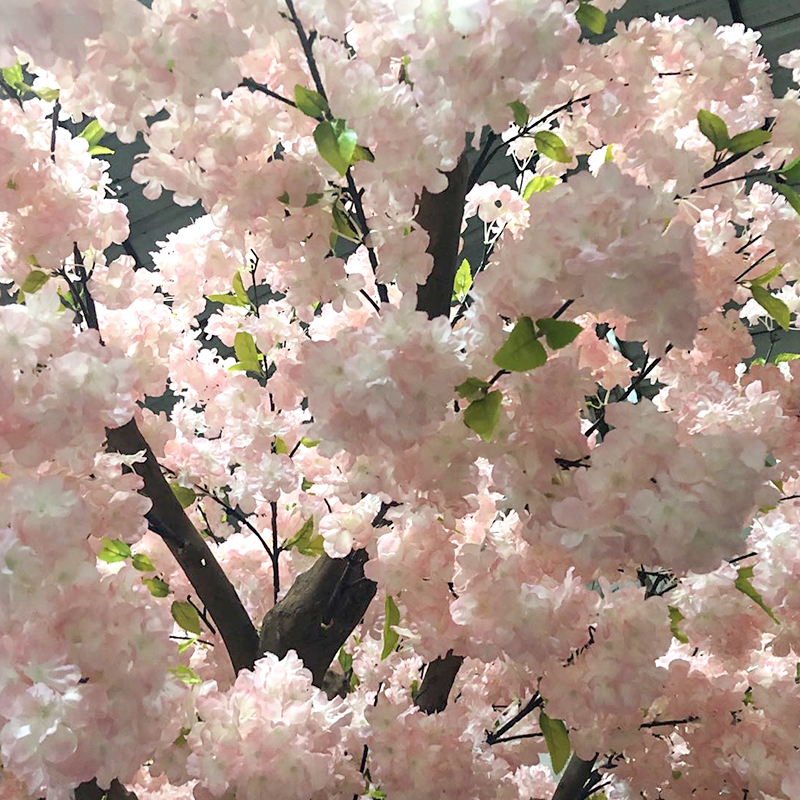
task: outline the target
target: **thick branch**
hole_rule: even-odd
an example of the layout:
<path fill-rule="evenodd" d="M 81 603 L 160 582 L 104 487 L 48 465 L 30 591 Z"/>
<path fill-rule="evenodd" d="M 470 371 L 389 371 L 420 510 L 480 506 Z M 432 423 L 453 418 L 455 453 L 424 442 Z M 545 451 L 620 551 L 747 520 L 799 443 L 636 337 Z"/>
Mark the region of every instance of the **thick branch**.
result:
<path fill-rule="evenodd" d="M 454 170 L 448 174 L 448 187 L 442 193 L 432 194 L 423 189 L 415 221 L 429 234 L 430 241 L 427 251 L 433 258 L 433 268 L 425 284 L 418 287 L 417 310 L 425 311 L 430 319 L 440 316 L 449 316 L 453 285 L 458 266 L 459 241 L 465 200 L 467 190 L 468 160 L 465 152 Z"/>
<path fill-rule="evenodd" d="M 134 465 L 134 469 L 144 480 L 143 494 L 151 500 L 153 505 L 147 516 L 151 528 L 161 535 L 191 583 L 201 601 L 215 622 L 223 639 L 236 672 L 244 668 L 252 669 L 257 654 L 258 635 L 235 590 L 204 540 L 188 518 L 164 477 L 152 451 L 139 430 L 135 420 L 119 428 L 107 430 L 109 448 L 123 454 L 133 454 L 145 450 L 146 461 Z"/>
<path fill-rule="evenodd" d="M 558 784 L 552 800 L 585 800 L 584 787 L 591 776 L 595 760 L 585 761 L 573 753 L 571 758 Z"/>
<path fill-rule="evenodd" d="M 113 780 L 108 790 L 101 789 L 98 785 L 95 779 L 91 781 L 82 783 L 75 790 L 75 800 L 137 800 L 136 795 L 128 790 L 116 779 Z"/>
<path fill-rule="evenodd" d="M 258 654 L 270 652 L 282 657 L 290 650 L 295 650 L 313 676 L 314 685 L 321 688 L 326 671 L 342 645 L 363 616 L 377 589 L 376 584 L 364 576 L 363 566 L 369 557 L 364 549 L 352 552 L 346 559 L 332 559 L 323 553 L 310 569 L 298 576 L 284 598 L 265 615 L 260 638 Z"/>
<path fill-rule="evenodd" d="M 450 651 L 443 657 L 437 658 L 428 665 L 415 701 L 418 708 L 428 714 L 442 712 L 447 705 L 449 695 L 455 679 L 463 661 L 463 656 L 456 656 Z"/>

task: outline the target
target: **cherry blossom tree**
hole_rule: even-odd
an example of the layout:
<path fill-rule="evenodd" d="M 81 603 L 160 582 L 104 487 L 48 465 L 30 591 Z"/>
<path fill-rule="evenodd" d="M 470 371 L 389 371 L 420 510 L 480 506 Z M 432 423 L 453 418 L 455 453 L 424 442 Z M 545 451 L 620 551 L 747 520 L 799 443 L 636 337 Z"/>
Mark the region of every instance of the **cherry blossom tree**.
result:
<path fill-rule="evenodd" d="M 776 354 L 780 331 L 793 328 L 800 296 L 800 90 L 775 98 L 756 32 L 703 20 L 633 20 L 597 43 L 618 0 L 156 0 L 5 0 L 0 9 L 0 275 L 7 289 L 0 322 L 0 798 L 315 800 L 334 798 L 500 800 L 800 798 L 800 367 L 792 354 Z M 124 144 L 141 136 L 148 147 L 131 172 L 150 199 L 168 189 L 180 205 L 202 204 L 205 214 L 161 243 L 150 268 L 107 251 L 129 237 L 126 207 L 114 196 L 107 159 L 111 132 Z M 482 253 L 465 252 L 466 226 L 484 232 Z M 781 58 L 800 82 L 800 50 Z"/>

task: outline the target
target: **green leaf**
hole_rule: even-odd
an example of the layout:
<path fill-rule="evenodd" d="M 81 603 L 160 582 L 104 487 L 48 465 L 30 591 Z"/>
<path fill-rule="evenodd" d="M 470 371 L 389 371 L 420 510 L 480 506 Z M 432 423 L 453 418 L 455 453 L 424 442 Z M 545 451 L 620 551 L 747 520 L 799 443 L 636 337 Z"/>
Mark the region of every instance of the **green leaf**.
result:
<path fill-rule="evenodd" d="M 32 294 L 39 290 L 49 280 L 50 276 L 49 274 L 40 270 L 32 270 L 27 276 L 24 281 L 21 288 L 26 294 Z"/>
<path fill-rule="evenodd" d="M 280 437 L 276 436 L 275 441 L 274 452 L 277 454 L 288 454 L 288 448 L 284 440 Z"/>
<path fill-rule="evenodd" d="M 45 88 L 34 90 L 34 92 L 38 98 L 46 102 L 53 102 L 59 99 L 59 89 L 56 88 L 44 87 Z"/>
<path fill-rule="evenodd" d="M 304 447 L 311 448 L 315 447 L 319 444 L 320 440 L 313 440 L 307 437 L 302 437 L 300 441 Z"/>
<path fill-rule="evenodd" d="M 191 488 L 182 486 L 174 481 L 169 484 L 171 489 L 181 506 L 184 509 L 190 506 L 196 499 L 196 492 Z"/>
<path fill-rule="evenodd" d="M 755 589 L 750 581 L 753 575 L 754 568 L 750 566 L 739 568 L 736 580 L 734 583 L 735 588 L 744 594 L 752 600 L 770 616 L 775 622 L 779 622 L 772 609 L 766 605 L 760 593 Z"/>
<path fill-rule="evenodd" d="M 472 277 L 470 265 L 468 259 L 464 258 L 455 276 L 453 288 L 453 300 L 460 303 L 464 300 L 472 284 Z"/>
<path fill-rule="evenodd" d="M 114 150 L 104 146 L 100 145 L 97 145 L 90 147 L 88 152 L 90 156 L 103 155 L 112 155 L 116 152 Z"/>
<path fill-rule="evenodd" d="M 171 614 L 176 623 L 183 629 L 199 636 L 201 631 L 199 614 L 196 608 L 188 602 L 174 601 L 171 606 Z"/>
<path fill-rule="evenodd" d="M 773 268 L 759 276 L 751 280 L 750 282 L 752 286 L 766 286 L 769 282 L 780 274 L 783 266 L 782 264 L 778 264 Z"/>
<path fill-rule="evenodd" d="M 314 556 L 321 555 L 324 551 L 324 538 L 320 535 L 314 535 L 314 518 L 313 514 L 301 527 L 296 534 L 284 543 L 283 549 L 288 550 L 295 548 L 303 555 Z"/>
<path fill-rule="evenodd" d="M 149 557 L 144 554 L 138 553 L 133 555 L 132 562 L 133 567 L 138 570 L 144 572 L 155 571 L 155 567 Z"/>
<path fill-rule="evenodd" d="M 288 193 L 289 192 L 284 191 L 281 195 L 279 195 L 277 199 L 281 202 L 288 205 L 290 202 L 290 197 Z"/>
<path fill-rule="evenodd" d="M 536 148 L 541 154 L 557 162 L 564 163 L 570 163 L 572 160 L 563 141 L 558 135 L 551 131 L 540 131 L 534 134 L 534 140 Z"/>
<path fill-rule="evenodd" d="M 301 483 L 301 490 L 306 492 L 315 485 L 314 483 L 309 481 L 303 476 Z"/>
<path fill-rule="evenodd" d="M 606 153 L 604 159 L 604 163 L 608 163 L 613 162 L 613 147 L 610 143 L 606 148 Z"/>
<path fill-rule="evenodd" d="M 789 330 L 791 315 L 788 306 L 781 300 L 760 286 L 752 286 L 751 289 L 753 297 L 760 306 L 766 310 L 770 317 L 776 321 L 784 330 Z"/>
<path fill-rule="evenodd" d="M 478 379 L 474 377 L 469 377 L 454 389 L 460 397 L 469 400 L 474 400 L 485 395 L 486 391 L 490 386 L 489 382 Z"/>
<path fill-rule="evenodd" d="M 518 127 L 523 128 L 530 118 L 529 112 L 525 104 L 518 100 L 516 100 L 508 104 L 508 107 L 512 110 L 514 122 Z"/>
<path fill-rule="evenodd" d="M 178 649 L 178 653 L 183 653 L 191 647 L 196 644 L 198 638 L 197 636 L 193 636 L 188 638 L 184 641 L 179 644 Z"/>
<path fill-rule="evenodd" d="M 233 278 L 232 287 L 235 295 L 242 305 L 250 305 L 250 299 L 244 286 L 242 275 L 240 271 L 237 271 Z"/>
<path fill-rule="evenodd" d="M 546 318 L 537 320 L 537 325 L 539 329 L 545 336 L 548 347 L 553 350 L 558 350 L 568 345 L 581 333 L 582 329 L 577 323 L 549 318 Z"/>
<path fill-rule="evenodd" d="M 504 369 L 514 372 L 521 372 L 536 368 L 543 365 L 547 359 L 546 351 L 537 338 L 533 321 L 528 317 L 521 317 L 503 345 L 495 354 L 493 360 L 496 365 Z"/>
<path fill-rule="evenodd" d="M 387 595 L 385 599 L 384 610 L 385 614 L 384 618 L 383 633 L 383 647 L 381 656 L 381 660 L 387 658 L 395 649 L 399 641 L 399 634 L 394 630 L 392 626 L 398 625 L 400 621 L 400 616 L 399 611 L 392 597 Z"/>
<path fill-rule="evenodd" d="M 142 583 L 146 585 L 152 596 L 159 598 L 166 597 L 170 592 L 169 585 L 159 577 L 155 577 L 151 578 L 142 578 Z"/>
<path fill-rule="evenodd" d="M 773 188 L 785 198 L 798 214 L 800 214 L 800 195 L 791 187 L 785 184 L 776 184 Z"/>
<path fill-rule="evenodd" d="M 718 116 L 707 110 L 700 110 L 697 115 L 697 119 L 701 133 L 711 141 L 717 151 L 724 150 L 728 145 L 730 139 L 726 123 Z"/>
<path fill-rule="evenodd" d="M 351 160 L 351 164 L 354 164 L 360 161 L 374 162 L 374 156 L 369 149 L 360 145 L 356 145 Z"/>
<path fill-rule="evenodd" d="M 761 357 L 756 357 L 758 358 L 754 358 L 750 363 L 750 366 L 761 366 L 766 364 L 766 362 L 765 358 Z"/>
<path fill-rule="evenodd" d="M 323 193 L 310 193 L 306 195 L 306 200 L 304 204 L 304 208 L 312 207 L 318 203 L 323 197 Z"/>
<path fill-rule="evenodd" d="M 226 305 L 230 305 L 242 307 L 248 306 L 250 304 L 243 301 L 239 298 L 231 294 L 212 294 L 207 296 L 207 299 L 212 302 L 220 303 Z"/>
<path fill-rule="evenodd" d="M 189 667 L 182 664 L 170 669 L 170 670 L 174 675 L 187 685 L 194 685 L 202 683 L 201 678 Z"/>
<path fill-rule="evenodd" d="M 557 176 L 551 176 L 535 175 L 528 183 L 525 187 L 522 194 L 524 200 L 528 200 L 533 193 L 537 193 L 549 191 L 560 181 Z"/>
<path fill-rule="evenodd" d="M 179 736 L 174 740 L 173 744 L 177 746 L 181 746 L 187 744 L 186 736 L 191 732 L 191 729 L 183 727 L 180 731 Z"/>
<path fill-rule="evenodd" d="M 10 67 L 0 69 L 0 73 L 2 73 L 3 78 L 9 85 L 13 89 L 20 95 L 28 88 L 24 81 L 23 69 L 18 61 L 16 64 Z"/>
<path fill-rule="evenodd" d="M 463 419 L 467 427 L 479 434 L 484 441 L 489 441 L 499 420 L 502 395 L 501 391 L 494 391 L 481 398 L 472 401 L 464 412 Z"/>
<path fill-rule="evenodd" d="M 80 132 L 80 137 L 86 139 L 90 147 L 98 144 L 105 134 L 105 131 L 96 119 L 88 123 L 88 125 Z"/>
<path fill-rule="evenodd" d="M 342 668 L 342 669 L 345 674 L 352 669 L 353 661 L 353 655 L 347 652 L 342 645 L 339 651 L 337 658 L 338 662 Z"/>
<path fill-rule="evenodd" d="M 254 338 L 251 334 L 244 331 L 240 331 L 235 335 L 234 344 L 234 349 L 237 360 L 245 370 L 260 373 L 262 368 Z"/>
<path fill-rule="evenodd" d="M 680 622 L 684 620 L 684 616 L 678 608 L 672 606 L 668 606 L 670 624 L 670 628 L 674 638 L 682 643 L 687 644 L 689 640 L 685 633 L 682 632 L 680 628 Z"/>
<path fill-rule="evenodd" d="M 540 711 L 539 724 L 549 752 L 553 769 L 556 774 L 560 773 L 566 764 L 571 752 L 571 747 L 567 730 L 563 721 L 549 718 L 545 712 Z"/>
<path fill-rule="evenodd" d="M 607 22 L 607 15 L 599 9 L 589 3 L 582 3 L 576 13 L 576 19 L 581 25 L 589 30 L 593 33 L 598 35 L 604 32 Z"/>
<path fill-rule="evenodd" d="M 731 138 L 726 148 L 731 152 L 738 154 L 744 154 L 770 141 L 771 137 L 771 132 L 759 128 L 738 134 Z"/>
<path fill-rule="evenodd" d="M 308 116 L 318 120 L 322 120 L 324 116 L 330 112 L 329 105 L 327 101 L 321 94 L 316 91 L 308 89 L 298 84 L 294 88 L 294 98 L 297 105 L 298 109 Z"/>
<path fill-rule="evenodd" d="M 102 538 L 102 547 L 97 556 L 99 559 L 107 563 L 116 563 L 124 561 L 131 556 L 131 550 L 128 544 L 118 539 L 110 539 Z"/>
<path fill-rule="evenodd" d="M 357 232 L 352 225 L 348 216 L 342 205 L 338 198 L 332 207 L 333 227 L 334 232 L 346 240 L 353 242 L 360 242 L 360 238 Z"/>
<path fill-rule="evenodd" d="M 316 128 L 313 135 L 320 156 L 328 162 L 340 175 L 344 175 L 353 161 L 357 140 L 357 135 L 355 131 L 347 127 L 343 120 L 337 120 L 333 123 L 329 121 L 321 122 Z"/>
<path fill-rule="evenodd" d="M 794 183 L 800 182 L 800 156 L 791 162 L 786 166 L 780 170 L 780 173 L 787 182 Z"/>
<path fill-rule="evenodd" d="M 791 353 L 787 352 L 776 355 L 774 359 L 773 358 L 773 363 L 777 364 L 791 361 L 795 360 L 800 359 L 800 354 L 796 353 Z"/>

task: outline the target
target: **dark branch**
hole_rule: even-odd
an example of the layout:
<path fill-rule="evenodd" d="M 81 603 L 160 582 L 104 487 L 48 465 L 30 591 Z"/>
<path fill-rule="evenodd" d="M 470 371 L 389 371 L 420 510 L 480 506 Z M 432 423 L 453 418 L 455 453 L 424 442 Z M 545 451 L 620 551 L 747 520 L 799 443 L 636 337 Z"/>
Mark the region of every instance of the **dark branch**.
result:
<path fill-rule="evenodd" d="M 418 708 L 428 714 L 442 712 L 447 705 L 449 694 L 457 674 L 463 661 L 463 657 L 454 655 L 451 650 L 443 657 L 439 657 L 429 664 L 426 671 L 415 701 Z"/>
<path fill-rule="evenodd" d="M 168 484 L 152 451 L 139 430 L 136 421 L 132 420 L 122 427 L 107 431 L 109 449 L 124 454 L 132 454 L 145 451 L 145 461 L 134 465 L 135 471 L 143 478 L 144 486 L 142 492 L 153 504 L 148 516 L 149 525 L 162 537 L 183 570 L 220 632 L 236 672 L 244 668 L 252 668 L 257 654 L 258 635 L 235 590 L 204 540 L 187 516 Z"/>

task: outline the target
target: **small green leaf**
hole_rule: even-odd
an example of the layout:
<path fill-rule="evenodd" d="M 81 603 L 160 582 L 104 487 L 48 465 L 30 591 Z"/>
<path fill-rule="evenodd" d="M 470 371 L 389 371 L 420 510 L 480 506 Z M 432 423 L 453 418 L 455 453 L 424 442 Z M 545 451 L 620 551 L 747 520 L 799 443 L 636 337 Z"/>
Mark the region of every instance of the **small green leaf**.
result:
<path fill-rule="evenodd" d="M 543 711 L 541 711 L 539 721 L 540 727 L 546 743 L 551 760 L 553 770 L 557 774 L 561 772 L 566 764 L 571 752 L 571 747 L 566 726 L 562 720 L 552 719 Z"/>
<path fill-rule="evenodd" d="M 610 143 L 606 148 L 606 153 L 604 159 L 604 163 L 608 163 L 613 162 L 613 147 Z"/>
<path fill-rule="evenodd" d="M 49 280 L 50 276 L 49 274 L 40 270 L 32 270 L 25 279 L 21 287 L 26 294 L 32 294 L 39 290 Z"/>
<path fill-rule="evenodd" d="M 526 185 L 522 193 L 523 199 L 528 200 L 532 194 L 549 191 L 560 181 L 557 176 L 551 176 L 535 175 Z"/>
<path fill-rule="evenodd" d="M 354 164 L 360 161 L 374 162 L 374 156 L 369 149 L 360 145 L 356 145 L 351 160 L 351 164 Z"/>
<path fill-rule="evenodd" d="M 98 144 L 105 134 L 106 132 L 96 119 L 88 123 L 88 125 L 80 132 L 80 137 L 86 139 L 90 147 Z"/>
<path fill-rule="evenodd" d="M 314 483 L 309 481 L 303 476 L 301 483 L 301 490 L 306 492 L 314 486 Z"/>
<path fill-rule="evenodd" d="M 182 664 L 170 669 L 170 670 L 174 675 L 187 685 L 194 685 L 202 683 L 201 678 L 189 667 Z"/>
<path fill-rule="evenodd" d="M 738 571 L 737 577 L 734 583 L 735 588 L 744 594 L 752 600 L 770 616 L 775 622 L 779 622 L 772 609 L 766 605 L 760 593 L 755 589 L 750 581 L 753 575 L 754 568 L 751 565 L 746 567 L 741 567 Z"/>
<path fill-rule="evenodd" d="M 237 360 L 245 370 L 260 373 L 262 368 L 254 338 L 251 334 L 244 331 L 240 331 L 235 335 L 234 344 L 234 349 Z"/>
<path fill-rule="evenodd" d="M 752 286 L 751 289 L 753 297 L 760 306 L 766 310 L 770 317 L 776 321 L 784 330 L 788 330 L 790 325 L 791 315 L 789 308 L 784 302 L 760 286 Z"/>
<path fill-rule="evenodd" d="M 495 364 L 501 368 L 514 372 L 521 372 L 536 368 L 543 365 L 547 359 L 546 351 L 537 338 L 533 321 L 528 317 L 521 317 L 503 345 L 495 354 L 493 360 Z"/>
<path fill-rule="evenodd" d="M 240 271 L 237 271 L 233 278 L 232 286 L 234 294 L 242 305 L 250 305 L 250 299 L 244 286 L 242 275 Z"/>
<path fill-rule="evenodd" d="M 289 194 L 285 191 L 280 195 L 279 195 L 277 199 L 281 202 L 288 205 L 290 202 L 290 198 Z"/>
<path fill-rule="evenodd" d="M 464 412 L 463 418 L 466 426 L 477 433 L 485 441 L 489 441 L 499 420 L 502 397 L 501 391 L 493 391 L 482 397 L 471 402 Z"/>
<path fill-rule="evenodd" d="M 155 577 L 151 578 L 142 578 L 142 582 L 149 590 L 152 596 L 159 598 L 166 597 L 170 592 L 169 585 L 159 577 Z"/>
<path fill-rule="evenodd" d="M 485 395 L 486 391 L 490 386 L 489 382 L 472 377 L 468 377 L 463 383 L 454 388 L 459 396 L 470 401 L 476 399 Z"/>
<path fill-rule="evenodd" d="M 53 102 L 59 99 L 59 89 L 55 88 L 45 87 L 40 89 L 34 90 L 34 92 L 38 98 L 46 102 Z"/>
<path fill-rule="evenodd" d="M 201 631 L 199 614 L 196 608 L 188 602 L 174 601 L 171 606 L 171 614 L 176 623 L 183 629 L 199 636 Z"/>
<path fill-rule="evenodd" d="M 791 187 L 785 184 L 776 184 L 773 188 L 785 198 L 796 212 L 800 215 L 800 195 Z"/>
<path fill-rule="evenodd" d="M 319 92 L 308 89 L 298 84 L 294 89 L 295 102 L 298 108 L 306 115 L 315 119 L 320 120 L 330 111 L 329 105 L 327 101 Z"/>
<path fill-rule="evenodd" d="M 334 122 L 326 121 L 320 123 L 316 128 L 313 135 L 320 156 L 328 162 L 340 175 L 344 175 L 353 161 L 357 140 L 357 135 L 355 131 L 347 127 L 343 120 L 335 120 Z"/>
<path fill-rule="evenodd" d="M 138 553 L 133 555 L 132 562 L 133 567 L 138 570 L 144 572 L 155 571 L 155 567 L 149 557 L 144 554 Z"/>
<path fill-rule="evenodd" d="M 786 166 L 780 170 L 780 173 L 787 182 L 792 183 L 796 183 L 800 182 L 800 156 L 791 162 Z"/>
<path fill-rule="evenodd" d="M 599 35 L 604 32 L 607 22 L 607 17 L 604 12 L 587 2 L 583 2 L 580 6 L 576 13 L 576 19 L 581 25 L 589 30 L 593 33 Z"/>
<path fill-rule="evenodd" d="M 197 643 L 198 639 L 197 635 L 196 636 L 188 637 L 185 641 L 181 642 L 178 647 L 178 652 L 183 653 L 191 647 Z"/>
<path fill-rule="evenodd" d="M 347 652 L 342 645 L 339 651 L 337 658 L 338 662 L 342 668 L 342 669 L 345 674 L 352 669 L 353 661 L 353 655 Z"/>
<path fill-rule="evenodd" d="M 668 606 L 670 625 L 670 629 L 674 638 L 682 643 L 687 644 L 689 640 L 685 633 L 684 634 L 680 628 L 680 622 L 684 620 L 684 616 L 678 608 L 672 606 Z"/>
<path fill-rule="evenodd" d="M 744 154 L 770 141 L 772 132 L 761 129 L 756 129 L 735 135 L 729 141 L 727 148 L 730 152 L 738 154 Z"/>
<path fill-rule="evenodd" d="M 95 145 L 90 147 L 88 152 L 90 156 L 105 155 L 112 155 L 116 152 L 114 150 L 104 146 L 100 145 Z"/>
<path fill-rule="evenodd" d="M 274 449 L 276 454 L 288 454 L 288 448 L 284 440 L 280 437 L 276 436 L 275 439 L 275 447 Z"/>
<path fill-rule="evenodd" d="M 381 656 L 381 660 L 387 658 L 395 649 L 399 641 L 399 634 L 392 628 L 400 623 L 400 616 L 399 611 L 392 597 L 387 595 L 385 599 L 384 610 L 385 614 L 384 618 L 383 633 L 383 647 Z"/>
<path fill-rule="evenodd" d="M 131 556 L 131 550 L 128 544 L 118 539 L 111 540 L 104 538 L 102 540 L 102 548 L 97 556 L 101 560 L 107 563 L 116 563 L 124 561 Z"/>
<path fill-rule="evenodd" d="M 777 364 L 791 361 L 795 360 L 800 359 L 800 354 L 796 353 L 791 353 L 787 352 L 776 355 L 773 360 L 773 363 Z"/>
<path fill-rule="evenodd" d="M 3 78 L 9 85 L 13 89 L 20 95 L 24 93 L 28 88 L 24 81 L 23 69 L 18 61 L 16 64 L 10 67 L 0 69 Z"/>
<path fill-rule="evenodd" d="M 460 303 L 464 300 L 472 284 L 472 277 L 470 265 L 468 260 L 464 257 L 456 274 L 453 289 L 453 300 Z"/>
<path fill-rule="evenodd" d="M 179 746 L 186 745 L 187 741 L 186 736 L 191 732 L 189 728 L 182 727 L 180 731 L 179 736 L 174 740 L 173 745 Z"/>
<path fill-rule="evenodd" d="M 191 488 L 182 486 L 174 481 L 169 484 L 172 491 L 182 508 L 187 508 L 196 500 L 196 492 Z"/>
<path fill-rule="evenodd" d="M 338 198 L 332 207 L 333 227 L 334 233 L 351 242 L 360 242 L 360 237 L 352 225 L 348 216 L 342 205 Z"/>
<path fill-rule="evenodd" d="M 310 193 L 306 195 L 306 200 L 304 204 L 304 208 L 312 207 L 318 203 L 323 197 L 323 193 Z"/>
<path fill-rule="evenodd" d="M 244 302 L 239 298 L 231 294 L 212 294 L 207 296 L 208 301 L 220 303 L 226 305 L 230 305 L 242 307 L 248 306 L 249 302 Z"/>
<path fill-rule="evenodd" d="M 557 162 L 564 163 L 570 163 L 572 160 L 563 141 L 558 135 L 551 131 L 540 131 L 534 134 L 534 140 L 536 148 L 541 154 Z"/>
<path fill-rule="evenodd" d="M 750 366 L 762 366 L 766 364 L 766 362 L 765 358 L 761 357 L 756 357 L 758 358 L 754 358 L 750 363 Z"/>
<path fill-rule="evenodd" d="M 302 437 L 300 441 L 304 447 L 311 448 L 315 447 L 319 444 L 320 440 L 313 440 L 307 437 Z"/>
<path fill-rule="evenodd" d="M 716 151 L 724 150 L 728 145 L 730 139 L 726 123 L 718 116 L 707 110 L 700 110 L 697 115 L 697 119 L 701 133 L 712 142 Z"/>
<path fill-rule="evenodd" d="M 568 345 L 581 333 L 582 329 L 577 323 L 549 318 L 537 320 L 537 325 L 539 329 L 545 336 L 548 347 L 553 350 L 558 350 Z"/>
<path fill-rule="evenodd" d="M 324 538 L 320 535 L 314 535 L 314 518 L 312 515 L 301 527 L 296 534 L 284 543 L 283 549 L 288 550 L 295 548 L 303 555 L 314 556 L 321 555 L 324 550 Z"/>
<path fill-rule="evenodd" d="M 518 100 L 516 100 L 508 104 L 508 107 L 512 110 L 514 122 L 518 127 L 523 128 L 530 118 L 529 112 L 525 104 Z"/>
<path fill-rule="evenodd" d="M 783 266 L 782 264 L 778 264 L 773 268 L 759 276 L 751 280 L 750 282 L 752 286 L 764 286 L 768 285 L 770 281 L 779 275 Z"/>

